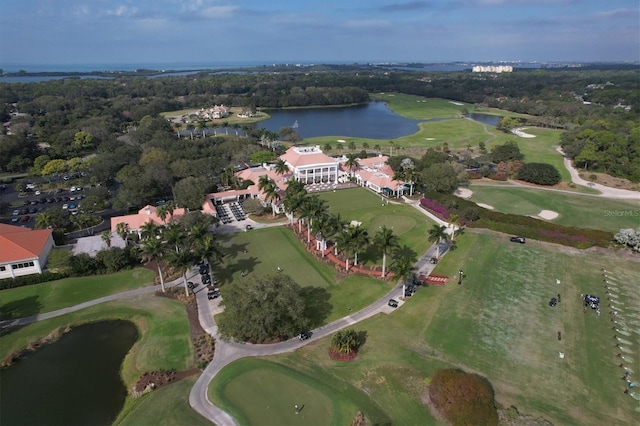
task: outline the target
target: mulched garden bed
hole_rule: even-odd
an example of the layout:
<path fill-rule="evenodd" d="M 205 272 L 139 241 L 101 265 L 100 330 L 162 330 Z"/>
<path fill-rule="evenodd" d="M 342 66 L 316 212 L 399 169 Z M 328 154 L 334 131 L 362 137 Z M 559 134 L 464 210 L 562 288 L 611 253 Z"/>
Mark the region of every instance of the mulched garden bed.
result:
<path fill-rule="evenodd" d="M 352 353 L 348 354 L 342 354 L 338 352 L 331 349 L 329 351 L 329 356 L 333 359 L 339 361 L 351 361 L 357 358 L 357 351 L 354 350 Z"/>

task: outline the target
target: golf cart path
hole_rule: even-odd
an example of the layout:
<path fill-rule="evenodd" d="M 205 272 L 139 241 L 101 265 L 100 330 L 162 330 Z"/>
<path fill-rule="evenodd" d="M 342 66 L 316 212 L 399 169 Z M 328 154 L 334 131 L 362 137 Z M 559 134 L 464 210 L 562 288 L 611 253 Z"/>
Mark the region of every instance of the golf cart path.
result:
<path fill-rule="evenodd" d="M 570 173 L 572 181 L 575 184 L 598 190 L 602 193 L 596 196 L 615 199 L 625 199 L 640 200 L 640 192 L 622 189 L 608 187 L 603 185 L 587 181 L 579 176 L 579 173 L 576 168 L 572 165 L 571 160 L 567 158 L 561 148 L 560 146 L 555 149 L 563 156 L 564 165 Z"/>

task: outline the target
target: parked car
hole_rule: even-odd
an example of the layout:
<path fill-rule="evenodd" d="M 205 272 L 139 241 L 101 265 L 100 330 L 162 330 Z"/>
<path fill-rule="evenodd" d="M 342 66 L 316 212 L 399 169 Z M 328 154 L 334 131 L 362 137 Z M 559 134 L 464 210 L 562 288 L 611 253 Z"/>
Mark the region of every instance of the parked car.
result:
<path fill-rule="evenodd" d="M 207 296 L 208 300 L 212 300 L 218 298 L 220 295 L 220 291 L 216 289 L 217 290 L 209 290 L 207 294 Z"/>
<path fill-rule="evenodd" d="M 20 213 L 20 209 L 15 209 L 12 214 L 14 215 L 12 216 L 18 216 Z"/>
<path fill-rule="evenodd" d="M 247 232 L 248 230 L 252 230 L 253 229 L 252 225 L 248 224 L 247 223 L 246 228 Z"/>
<path fill-rule="evenodd" d="M 26 215 L 21 218 L 21 222 L 25 223 L 29 221 L 32 218 L 28 215 Z"/>
<path fill-rule="evenodd" d="M 557 302 L 557 298 L 554 297 L 550 299 L 549 304 L 550 307 L 554 307 L 556 306 L 558 301 Z"/>
<path fill-rule="evenodd" d="M 388 306 L 395 308 L 399 307 L 398 306 L 398 301 L 397 301 L 394 299 L 390 299 L 388 302 Z"/>
<path fill-rule="evenodd" d="M 187 286 L 189 289 L 193 289 L 197 287 L 198 284 L 190 281 L 188 283 L 187 281 Z"/>
<path fill-rule="evenodd" d="M 207 274 L 203 275 L 202 275 L 201 279 L 203 284 L 207 285 L 212 283 L 211 278 L 208 274 Z"/>
<path fill-rule="evenodd" d="M 300 332 L 299 339 L 303 341 L 306 340 L 307 340 L 312 336 L 312 332 L 309 331 L 305 331 L 301 333 Z"/>
<path fill-rule="evenodd" d="M 523 244 L 525 243 L 525 238 L 523 237 L 515 236 L 511 236 L 509 241 L 518 243 Z"/>
<path fill-rule="evenodd" d="M 208 274 L 209 271 L 208 266 L 207 264 L 203 264 L 199 265 L 199 273 L 202 275 Z"/>
<path fill-rule="evenodd" d="M 69 207 L 69 205 L 65 203 L 65 204 L 62 205 L 62 209 L 67 210 Z"/>

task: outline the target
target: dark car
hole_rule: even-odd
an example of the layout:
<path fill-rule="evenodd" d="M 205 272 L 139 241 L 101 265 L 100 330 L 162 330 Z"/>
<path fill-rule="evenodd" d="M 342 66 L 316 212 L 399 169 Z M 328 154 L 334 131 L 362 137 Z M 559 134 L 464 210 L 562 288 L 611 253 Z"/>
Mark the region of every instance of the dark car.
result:
<path fill-rule="evenodd" d="M 525 239 L 524 237 L 514 236 L 509 238 L 511 239 L 509 241 L 518 243 L 523 244 L 525 243 Z"/>
<path fill-rule="evenodd" d="M 245 228 L 247 231 L 250 230 L 254 229 L 253 228 L 252 225 L 248 224 L 247 224 Z"/>
<path fill-rule="evenodd" d="M 211 278 L 208 274 L 207 274 L 203 275 L 202 275 L 201 279 L 203 284 L 207 285 L 212 283 Z"/>
<path fill-rule="evenodd" d="M 209 270 L 208 265 L 204 264 L 203 264 L 199 266 L 199 273 L 202 275 L 208 274 Z"/>
<path fill-rule="evenodd" d="M 550 299 L 549 304 L 550 307 L 554 307 L 556 306 L 558 301 L 557 302 L 557 298 L 554 297 Z"/>
<path fill-rule="evenodd" d="M 216 289 L 214 290 L 209 290 L 207 293 L 207 297 L 210 301 L 211 300 L 215 299 L 220 296 L 220 291 Z"/>
<path fill-rule="evenodd" d="M 190 289 L 193 289 L 197 287 L 198 284 L 190 281 L 187 283 L 187 287 Z"/>
<path fill-rule="evenodd" d="M 21 218 L 21 222 L 27 222 L 32 218 L 28 215 L 26 215 Z"/>
<path fill-rule="evenodd" d="M 303 341 L 305 340 L 308 340 L 312 335 L 313 334 L 309 331 L 306 331 L 301 333 L 300 332 L 299 339 Z"/>
<path fill-rule="evenodd" d="M 398 301 L 397 301 L 394 299 L 390 299 L 388 302 L 388 306 L 395 308 L 399 307 L 398 306 Z"/>

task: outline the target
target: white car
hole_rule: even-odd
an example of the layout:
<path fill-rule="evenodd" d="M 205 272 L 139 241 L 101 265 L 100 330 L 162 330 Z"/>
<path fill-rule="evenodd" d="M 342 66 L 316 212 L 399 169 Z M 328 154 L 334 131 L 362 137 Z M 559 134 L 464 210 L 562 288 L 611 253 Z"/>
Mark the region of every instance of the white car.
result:
<path fill-rule="evenodd" d="M 78 189 L 74 186 L 73 186 L 70 188 L 70 192 L 74 192 Z"/>
<path fill-rule="evenodd" d="M 65 204 L 62 205 L 62 209 L 67 210 L 69 206 L 69 205 L 65 203 Z"/>

